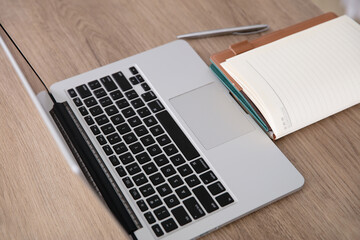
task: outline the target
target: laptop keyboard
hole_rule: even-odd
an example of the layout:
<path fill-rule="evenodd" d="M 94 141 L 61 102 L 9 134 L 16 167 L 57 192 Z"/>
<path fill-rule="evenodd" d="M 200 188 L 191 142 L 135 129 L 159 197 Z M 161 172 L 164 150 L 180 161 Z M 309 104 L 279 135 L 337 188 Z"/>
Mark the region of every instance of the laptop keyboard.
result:
<path fill-rule="evenodd" d="M 231 196 L 208 165 L 195 148 L 134 66 L 128 69 L 132 77 L 126 78 L 122 72 L 115 73 L 68 90 L 68 94 L 89 127 L 121 179 L 156 236 L 159 237 L 180 227 L 195 221 L 234 202 Z"/>

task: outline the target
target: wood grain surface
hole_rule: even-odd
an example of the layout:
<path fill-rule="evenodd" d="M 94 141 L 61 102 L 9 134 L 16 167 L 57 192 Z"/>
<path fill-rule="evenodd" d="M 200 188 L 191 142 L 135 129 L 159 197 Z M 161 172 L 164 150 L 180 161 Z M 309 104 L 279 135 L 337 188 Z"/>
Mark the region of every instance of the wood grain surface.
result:
<path fill-rule="evenodd" d="M 0 0 L 0 20 L 42 78 L 50 84 L 141 52 L 173 40 L 180 34 L 202 30 L 253 24 L 268 23 L 273 31 L 321 14 L 310 1 L 278 0 L 179 1 L 79 0 L 26 0 Z M 1 52 L 0 81 L 0 187 L 0 239 L 120 239 L 122 233 L 120 228 L 86 185 L 71 172 L 21 85 Z M 351 108 L 278 140 L 276 144 L 307 180 L 303 190 L 205 236 L 204 239 L 360 239 L 360 105 Z M 261 36 L 257 34 L 249 36 L 225 36 L 187 41 L 209 65 L 209 55 L 224 49 L 236 42 Z"/>

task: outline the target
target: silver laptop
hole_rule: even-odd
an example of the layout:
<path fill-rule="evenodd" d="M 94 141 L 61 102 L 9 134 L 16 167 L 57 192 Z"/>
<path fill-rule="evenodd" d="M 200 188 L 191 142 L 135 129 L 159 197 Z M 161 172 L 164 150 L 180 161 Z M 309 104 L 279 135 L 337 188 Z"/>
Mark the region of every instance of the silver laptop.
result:
<path fill-rule="evenodd" d="M 250 116 L 246 114 L 193 49 L 184 41 L 175 41 L 170 43 L 59 82 L 35 96 L 28 81 L 18 68 L 17 71 L 73 170 L 80 170 L 127 232 L 134 239 L 192 239 L 201 236 L 260 208 L 301 188 L 305 180 Z"/>

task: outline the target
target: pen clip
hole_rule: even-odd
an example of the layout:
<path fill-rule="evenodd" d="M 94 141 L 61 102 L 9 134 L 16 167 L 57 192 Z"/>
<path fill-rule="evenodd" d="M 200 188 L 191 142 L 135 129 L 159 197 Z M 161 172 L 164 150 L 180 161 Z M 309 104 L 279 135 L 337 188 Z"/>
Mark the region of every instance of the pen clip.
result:
<path fill-rule="evenodd" d="M 266 31 L 269 29 L 269 26 L 267 26 L 263 28 L 258 30 L 252 31 L 244 31 L 234 32 L 231 34 L 236 35 L 247 35 L 259 33 Z"/>

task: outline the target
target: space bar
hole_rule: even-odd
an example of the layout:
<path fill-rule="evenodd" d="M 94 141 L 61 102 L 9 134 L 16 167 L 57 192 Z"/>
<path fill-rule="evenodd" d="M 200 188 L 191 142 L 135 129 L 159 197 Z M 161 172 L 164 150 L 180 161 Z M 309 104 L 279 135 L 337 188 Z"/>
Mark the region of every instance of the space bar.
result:
<path fill-rule="evenodd" d="M 163 111 L 161 112 L 156 114 L 156 116 L 159 121 L 168 133 L 177 146 L 183 154 L 187 160 L 190 160 L 195 158 L 199 156 L 199 154 L 192 144 L 171 116 L 167 111 Z"/>

